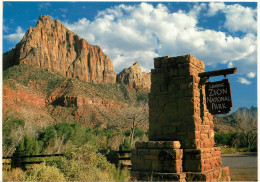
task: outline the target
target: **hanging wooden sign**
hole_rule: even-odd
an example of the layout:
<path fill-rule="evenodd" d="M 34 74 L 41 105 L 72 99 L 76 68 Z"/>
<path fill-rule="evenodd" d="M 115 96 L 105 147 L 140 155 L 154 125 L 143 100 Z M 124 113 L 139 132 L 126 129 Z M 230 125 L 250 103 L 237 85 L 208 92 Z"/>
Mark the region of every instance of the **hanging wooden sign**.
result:
<path fill-rule="evenodd" d="M 230 85 L 228 79 L 223 79 L 225 80 L 214 82 L 207 82 L 205 86 L 206 98 L 206 104 L 208 109 L 211 114 L 225 114 L 230 112 L 231 110 L 232 105 L 232 101 Z"/>

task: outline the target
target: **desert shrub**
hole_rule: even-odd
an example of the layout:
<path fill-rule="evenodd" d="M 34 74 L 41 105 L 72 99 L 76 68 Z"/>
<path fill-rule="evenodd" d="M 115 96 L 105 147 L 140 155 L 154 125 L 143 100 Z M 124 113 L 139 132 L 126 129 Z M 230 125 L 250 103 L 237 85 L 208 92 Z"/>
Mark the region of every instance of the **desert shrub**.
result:
<path fill-rule="evenodd" d="M 58 168 L 62 171 L 67 181 L 111 181 L 115 179 L 115 178 L 118 174 L 116 169 L 114 165 L 110 164 L 105 157 L 105 156 L 98 152 L 96 147 L 93 146 L 89 144 L 86 144 L 82 146 L 72 146 L 65 151 L 65 156 L 56 164 Z"/>
<path fill-rule="evenodd" d="M 116 165 L 117 167 L 119 163 L 118 157 L 119 159 L 119 155 L 116 151 L 109 149 L 100 149 L 99 152 L 105 156 L 109 162 Z"/>
<path fill-rule="evenodd" d="M 131 133 L 131 131 L 130 130 L 126 130 L 125 132 L 124 130 L 124 135 L 127 137 L 129 137 Z"/>
<path fill-rule="evenodd" d="M 125 138 L 123 144 L 122 143 L 119 147 L 119 151 L 130 151 L 131 149 L 131 145 L 129 139 L 130 138 Z"/>
<path fill-rule="evenodd" d="M 128 89 L 126 85 L 124 84 L 120 84 L 120 88 L 119 86 L 121 92 L 123 93 L 125 99 L 128 100 L 130 99 L 130 94 Z"/>
<path fill-rule="evenodd" d="M 145 131 L 142 130 L 138 127 L 136 127 L 134 133 L 134 138 L 139 138 L 137 137 L 141 138 L 145 135 Z"/>
<path fill-rule="evenodd" d="M 137 95 L 137 101 L 140 102 L 147 102 L 148 100 L 148 93 L 146 92 L 138 92 Z"/>
<path fill-rule="evenodd" d="M 126 168 L 122 168 L 124 169 L 117 168 L 117 169 L 114 174 L 114 180 L 117 181 L 129 181 L 130 179 L 130 173 L 128 169 Z"/>
<path fill-rule="evenodd" d="M 26 173 L 24 177 L 24 181 L 66 181 L 63 174 L 59 171 L 59 169 L 54 166 L 49 166 L 44 163 L 39 164 L 41 165 L 37 165 L 33 166 L 31 170 L 26 171 Z"/>
<path fill-rule="evenodd" d="M 126 130 L 125 132 L 124 130 L 124 135 L 127 137 L 129 137 L 131 133 L 131 131 L 130 130 Z"/>
<path fill-rule="evenodd" d="M 2 173 L 3 177 L 2 180 L 5 181 L 25 181 L 25 173 L 22 169 L 18 168 L 15 168 L 10 171 L 3 171 Z"/>

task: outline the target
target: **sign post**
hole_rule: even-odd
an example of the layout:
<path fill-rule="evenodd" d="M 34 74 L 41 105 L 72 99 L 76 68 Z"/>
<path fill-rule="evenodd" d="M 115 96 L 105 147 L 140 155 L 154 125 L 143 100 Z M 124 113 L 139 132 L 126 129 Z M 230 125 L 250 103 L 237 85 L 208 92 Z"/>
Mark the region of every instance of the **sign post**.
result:
<path fill-rule="evenodd" d="M 230 85 L 228 79 L 223 79 L 225 80 L 214 82 L 207 82 L 205 87 L 206 95 L 206 104 L 208 109 L 211 114 L 222 114 L 229 113 L 231 110 L 232 105 L 232 101 Z"/>
<path fill-rule="evenodd" d="M 206 102 L 207 108 L 211 114 L 225 114 L 230 112 L 231 110 L 232 105 L 232 101 L 230 85 L 228 79 L 223 79 L 225 80 L 214 82 L 206 82 L 205 86 L 206 98 Z M 228 69 L 218 70 L 200 73 L 199 74 L 198 76 L 201 77 L 208 78 L 214 76 L 219 76 L 223 75 L 225 77 L 229 74 L 234 74 L 237 70 L 237 68 L 230 68 Z"/>

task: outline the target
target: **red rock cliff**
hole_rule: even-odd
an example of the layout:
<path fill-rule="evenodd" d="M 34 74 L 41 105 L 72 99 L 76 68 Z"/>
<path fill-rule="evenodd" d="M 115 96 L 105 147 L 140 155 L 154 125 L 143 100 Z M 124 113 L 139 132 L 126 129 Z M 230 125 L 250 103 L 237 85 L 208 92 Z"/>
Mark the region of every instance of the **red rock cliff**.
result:
<path fill-rule="evenodd" d="M 149 73 L 142 72 L 138 62 L 136 61 L 131 67 L 127 68 L 120 72 L 117 76 L 117 82 L 119 83 L 123 83 L 127 85 L 131 88 L 146 88 L 150 89 L 151 83 L 151 74 Z"/>
<path fill-rule="evenodd" d="M 109 58 L 103 52 L 99 47 L 88 44 L 88 42 L 69 30 L 65 28 L 63 24 L 58 20 L 53 21 L 50 17 L 44 15 L 39 17 L 36 27 L 30 27 L 19 44 L 16 45 L 16 48 L 3 55 L 4 69 L 5 69 L 16 64 L 25 64 L 40 68 L 46 68 L 52 71 L 57 72 L 65 76 L 73 78 L 77 78 L 84 81 L 94 83 L 116 83 L 116 74 L 114 71 L 113 65 Z"/>

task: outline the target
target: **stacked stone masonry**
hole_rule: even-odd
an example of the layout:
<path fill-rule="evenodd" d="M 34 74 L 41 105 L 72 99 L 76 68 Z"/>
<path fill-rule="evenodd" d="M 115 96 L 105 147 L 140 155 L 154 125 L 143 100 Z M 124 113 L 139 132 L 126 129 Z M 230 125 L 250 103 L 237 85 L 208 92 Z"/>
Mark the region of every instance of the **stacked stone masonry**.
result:
<path fill-rule="evenodd" d="M 136 143 L 136 149 L 132 151 L 132 174 L 139 180 L 147 179 L 151 173 L 155 175 L 157 180 L 191 181 L 191 179 L 197 181 L 214 181 L 219 180 L 226 181 L 230 180 L 228 167 L 221 167 L 222 162 L 221 157 L 221 152 L 219 147 L 214 147 L 214 132 L 213 117 L 208 111 L 206 107 L 205 88 L 204 84 L 206 80 L 201 80 L 198 74 L 204 71 L 205 67 L 203 62 L 190 55 L 175 57 L 160 57 L 154 59 L 154 68 L 151 72 L 151 91 L 149 95 L 149 142 Z M 162 144 L 179 142 L 181 147 L 162 148 Z M 165 153 L 165 157 L 161 156 Z"/>
<path fill-rule="evenodd" d="M 200 84 L 200 78 L 197 73 L 204 72 L 204 63 L 190 55 L 186 55 L 188 56 L 155 58 L 154 63 L 155 70 L 154 68 L 152 71 L 151 81 L 152 79 L 151 92 L 149 95 L 149 107 L 150 111 L 149 116 L 149 128 L 150 126 L 149 141 L 156 141 L 171 140 L 181 141 L 181 143 L 184 148 L 197 149 L 208 147 L 214 147 L 214 140 L 213 117 L 206 109 L 206 102 L 204 97 L 200 97 L 200 95 L 204 95 L 204 86 Z"/>
<path fill-rule="evenodd" d="M 183 151 L 180 147 L 180 143 L 176 141 L 171 141 L 173 142 L 167 141 L 163 141 L 161 142 L 138 142 L 136 143 L 136 147 L 137 148 L 132 151 L 132 159 L 131 159 L 133 163 L 132 168 L 132 170 L 139 171 L 150 171 L 159 172 L 174 173 L 178 173 L 182 172 L 182 163 Z"/>

